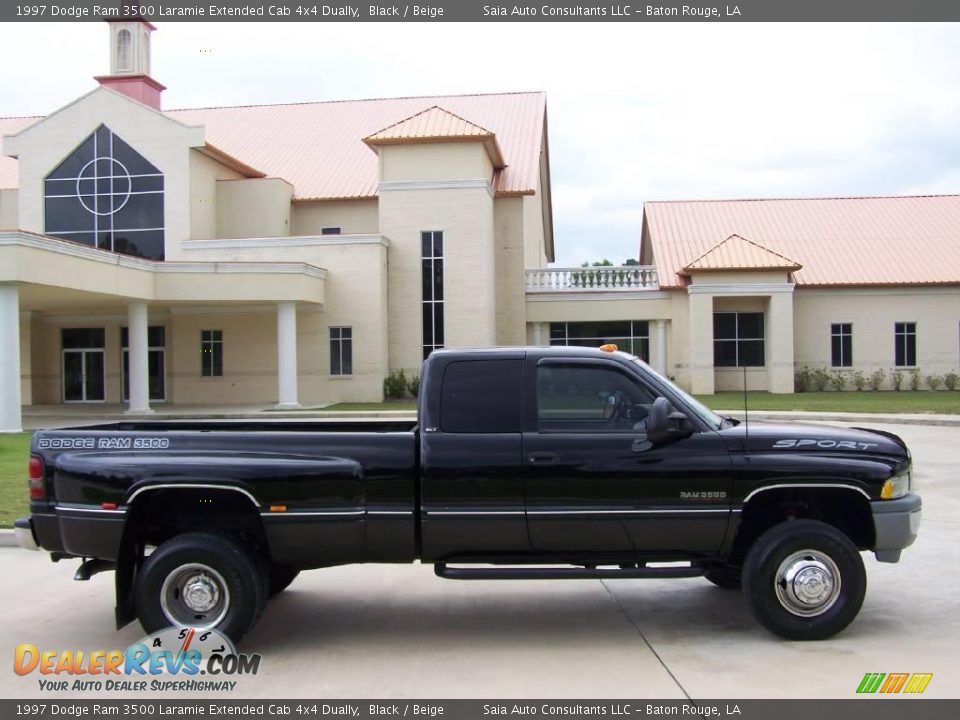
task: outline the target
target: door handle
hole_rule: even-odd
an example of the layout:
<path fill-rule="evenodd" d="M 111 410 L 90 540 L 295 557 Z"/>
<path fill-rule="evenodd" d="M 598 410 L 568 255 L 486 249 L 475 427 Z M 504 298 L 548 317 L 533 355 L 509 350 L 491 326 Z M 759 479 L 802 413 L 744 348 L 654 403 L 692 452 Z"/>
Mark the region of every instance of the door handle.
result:
<path fill-rule="evenodd" d="M 536 452 L 529 455 L 529 463 L 532 465 L 543 466 L 547 466 L 555 464 L 558 458 L 557 454 L 552 452 Z"/>

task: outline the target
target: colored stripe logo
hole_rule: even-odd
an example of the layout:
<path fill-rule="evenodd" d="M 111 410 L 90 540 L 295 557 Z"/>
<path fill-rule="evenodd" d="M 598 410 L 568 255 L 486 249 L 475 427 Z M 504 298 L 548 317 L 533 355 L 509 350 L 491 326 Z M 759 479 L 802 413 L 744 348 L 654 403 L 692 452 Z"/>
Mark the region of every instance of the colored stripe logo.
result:
<path fill-rule="evenodd" d="M 859 694 L 919 694 L 924 692 L 933 677 L 933 673 L 871 673 L 867 672 L 863 677 L 856 691 Z"/>

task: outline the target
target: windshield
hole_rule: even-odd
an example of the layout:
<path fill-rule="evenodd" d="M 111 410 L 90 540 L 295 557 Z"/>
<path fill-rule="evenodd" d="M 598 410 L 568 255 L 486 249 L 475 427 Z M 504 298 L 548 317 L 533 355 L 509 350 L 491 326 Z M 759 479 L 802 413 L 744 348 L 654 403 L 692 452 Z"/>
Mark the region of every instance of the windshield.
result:
<path fill-rule="evenodd" d="M 691 410 L 702 420 L 714 430 L 719 430 L 723 425 L 724 419 L 718 415 L 698 400 L 662 375 L 641 359 L 635 356 L 629 355 L 632 360 L 642 366 L 645 371 L 650 373 L 661 380 L 662 382 L 670 387 L 672 392 L 679 396 L 688 407 Z"/>

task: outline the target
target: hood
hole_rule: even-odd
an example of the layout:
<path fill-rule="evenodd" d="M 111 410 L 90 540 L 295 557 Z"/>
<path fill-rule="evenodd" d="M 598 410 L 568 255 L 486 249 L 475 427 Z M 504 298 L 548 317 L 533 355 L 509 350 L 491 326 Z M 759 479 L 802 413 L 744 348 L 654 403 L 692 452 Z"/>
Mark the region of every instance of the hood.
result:
<path fill-rule="evenodd" d="M 799 452 L 849 454 L 872 456 L 880 455 L 908 461 L 910 456 L 905 443 L 897 436 L 891 433 L 860 428 L 850 428 L 798 423 L 771 423 L 750 421 L 749 432 L 743 423 L 722 432 L 725 437 L 738 439 L 742 443 L 748 434 L 749 452 Z"/>

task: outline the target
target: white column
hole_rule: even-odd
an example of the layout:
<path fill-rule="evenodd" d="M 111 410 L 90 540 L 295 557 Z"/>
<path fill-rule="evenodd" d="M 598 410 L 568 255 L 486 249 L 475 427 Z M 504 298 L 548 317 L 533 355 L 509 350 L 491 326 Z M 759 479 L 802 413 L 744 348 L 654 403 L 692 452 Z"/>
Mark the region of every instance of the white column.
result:
<path fill-rule="evenodd" d="M 277 306 L 277 337 L 278 359 L 278 407 L 299 407 L 297 388 L 297 321 L 296 312 L 297 308 L 295 302 L 280 302 Z"/>
<path fill-rule="evenodd" d="M 715 390 L 715 379 L 713 337 L 713 294 L 697 292 L 692 285 L 688 290 L 689 316 L 689 353 L 690 391 L 695 394 L 712 395 Z"/>
<path fill-rule="evenodd" d="M 128 305 L 128 367 L 129 391 L 128 414 L 148 414 L 152 413 L 149 402 L 148 322 L 148 309 L 147 302 L 133 302 Z"/>
<path fill-rule="evenodd" d="M 666 321 L 661 319 L 655 321 L 654 362 L 654 369 L 663 375 L 667 377 L 666 342 Z"/>
<path fill-rule="evenodd" d="M 545 346 L 549 344 L 548 337 L 549 332 L 547 323 L 541 322 L 532 322 L 532 344 L 535 346 Z"/>
<path fill-rule="evenodd" d="M 768 389 L 770 393 L 794 393 L 794 324 L 793 289 L 790 285 L 786 291 L 771 293 L 767 323 L 768 340 L 767 357 Z"/>
<path fill-rule="evenodd" d="M 0 284 L 0 433 L 9 432 L 18 432 L 22 431 L 21 408 L 19 316 L 19 302 L 17 286 L 12 284 Z"/>

